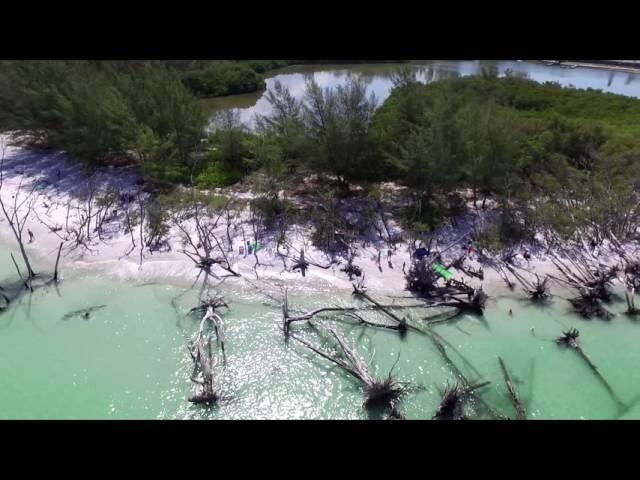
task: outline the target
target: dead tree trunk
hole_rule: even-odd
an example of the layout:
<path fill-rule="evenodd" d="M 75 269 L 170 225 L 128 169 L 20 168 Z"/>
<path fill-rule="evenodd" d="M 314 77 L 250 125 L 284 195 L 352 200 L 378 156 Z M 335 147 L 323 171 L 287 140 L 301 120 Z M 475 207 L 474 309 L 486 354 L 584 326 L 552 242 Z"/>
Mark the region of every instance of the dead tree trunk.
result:
<path fill-rule="evenodd" d="M 54 282 L 58 282 L 58 266 L 62 248 L 63 246 L 63 242 L 61 242 L 59 246 L 54 269 L 54 273 L 53 278 Z"/>
<path fill-rule="evenodd" d="M 26 289 L 30 289 L 32 290 L 31 286 L 29 282 L 23 278 L 22 274 L 13 255 L 13 253 L 10 254 L 10 255 L 16 269 L 19 277 L 21 281 L 24 285 Z"/>
<path fill-rule="evenodd" d="M 32 203 L 30 202 L 27 206 L 27 212 L 20 219 L 19 212 L 20 210 L 33 193 L 33 188 L 31 191 L 23 201 L 18 204 L 21 188 L 21 184 L 20 184 L 17 191 L 14 196 L 14 203 L 11 214 L 7 209 L 0 194 L 0 207 L 4 215 L 19 246 L 27 271 L 27 279 L 31 280 L 35 275 L 24 246 L 22 235 L 26 222 L 32 211 Z M 2 160 L 4 160 L 4 151 L 2 154 Z M 0 168 L 0 174 L 3 172 Z M 0 190 L 2 186 L 0 182 Z M 3 168 L 3 161 L 1 165 Z"/>
<path fill-rule="evenodd" d="M 500 419 L 506 419 L 508 418 L 496 411 L 479 396 L 473 391 L 491 382 L 482 383 L 475 387 L 471 388 L 473 385 L 463 373 L 455 364 L 448 355 L 445 347 L 436 334 L 429 327 L 425 330 L 422 330 L 432 342 L 445 361 L 449 366 L 458 379 L 461 384 L 467 391 L 469 395 L 473 395 L 478 402 L 495 418 Z"/>
<path fill-rule="evenodd" d="M 140 233 L 139 237 L 140 243 L 139 268 L 143 267 L 142 266 L 143 260 L 143 256 L 145 243 L 143 237 L 144 230 L 145 212 L 145 207 L 144 203 L 140 197 L 139 201 L 140 215 Z"/>
<path fill-rule="evenodd" d="M 361 308 L 353 307 L 326 307 L 307 312 L 304 312 L 294 316 L 290 315 L 290 311 L 288 305 L 288 294 L 285 289 L 284 298 L 282 303 L 283 321 L 283 330 L 286 338 L 289 335 L 290 327 L 293 322 L 302 321 L 307 321 L 311 320 L 315 317 L 324 313 L 334 313 L 341 314 L 350 320 L 356 320 L 358 323 L 369 326 L 394 330 L 399 330 L 403 328 L 398 325 L 388 325 L 369 322 L 355 312 L 363 310 L 378 310 L 378 307 L 365 307 Z M 423 308 L 423 305 L 384 305 L 384 309 Z"/>
<path fill-rule="evenodd" d="M 453 387 L 447 387 L 444 393 L 438 409 L 432 418 L 440 420 L 461 420 L 468 419 L 464 411 L 464 404 L 472 392 L 489 384 L 491 382 L 484 382 L 482 383 L 470 386 L 464 386 L 456 383 Z"/>
<path fill-rule="evenodd" d="M 213 275 L 211 271 L 212 266 L 217 265 L 224 270 L 234 276 L 241 276 L 232 267 L 226 250 L 221 244 L 214 232 L 221 218 L 223 213 L 220 213 L 212 222 L 202 218 L 201 211 L 201 206 L 196 199 L 190 207 L 183 211 L 175 212 L 171 215 L 172 222 L 183 234 L 186 247 L 181 251 L 195 263 L 197 267 Z M 193 218 L 195 225 L 195 234 L 186 222 L 186 221 Z M 218 252 L 219 256 L 213 257 L 214 252 Z"/>
<path fill-rule="evenodd" d="M 499 356 L 499 361 L 505 382 L 508 391 L 513 405 L 516 411 L 516 416 L 518 420 L 526 420 L 526 411 L 524 407 L 518 397 L 515 389 L 503 360 Z"/>
<path fill-rule="evenodd" d="M 580 332 L 575 328 L 565 332 L 564 331 L 562 336 L 556 339 L 556 344 L 570 348 L 577 352 L 593 372 L 598 379 L 603 385 L 612 398 L 621 408 L 625 408 L 626 406 L 615 393 L 612 388 L 599 371 L 595 365 L 583 350 L 577 340 Z"/>
<path fill-rule="evenodd" d="M 633 316 L 640 314 L 640 309 L 636 308 L 635 303 L 635 289 L 633 288 L 632 287 L 631 294 L 630 296 L 629 293 L 625 291 L 625 297 L 627 305 L 627 309 L 625 313 L 628 315 Z"/>
<path fill-rule="evenodd" d="M 394 365 L 386 378 L 379 380 L 371 376 L 365 363 L 347 342 L 333 330 L 328 328 L 328 332 L 335 342 L 343 358 L 335 357 L 321 350 L 300 337 L 293 335 L 291 337 L 312 351 L 333 363 L 357 379 L 363 386 L 365 396 L 364 407 L 369 408 L 383 407 L 393 411 L 397 401 L 406 393 L 408 384 L 397 380 L 393 376 Z"/>
<path fill-rule="evenodd" d="M 535 274 L 536 279 L 535 283 L 530 282 L 521 275 L 511 266 L 505 263 L 505 266 L 520 283 L 527 294 L 533 301 L 543 301 L 549 298 L 548 276 L 541 280 L 537 274 Z"/>
<path fill-rule="evenodd" d="M 223 298 L 216 295 L 211 295 L 207 294 L 205 298 L 200 300 L 200 305 L 191 309 L 188 313 L 193 313 L 198 312 L 205 315 L 210 322 L 212 322 L 216 336 L 216 341 L 220 347 L 223 358 L 223 363 L 226 367 L 226 357 L 225 344 L 224 325 L 221 317 L 217 314 L 217 310 L 223 307 L 229 310 L 229 308 Z"/>
<path fill-rule="evenodd" d="M 601 268 L 590 261 L 585 257 L 579 257 L 569 252 L 566 252 L 566 260 L 561 259 L 556 255 L 552 253 L 552 261 L 565 278 L 564 282 L 576 290 L 582 298 L 608 301 L 611 297 L 608 287 L 614 278 L 616 278 L 620 269 L 616 266 L 606 269 Z"/>
<path fill-rule="evenodd" d="M 212 309 L 208 308 L 204 316 L 201 321 L 199 330 L 190 347 L 190 353 L 195 366 L 191 377 L 191 381 L 201 386 L 200 392 L 188 399 L 191 403 L 210 405 L 218 401 L 220 397 L 220 393 L 213 383 L 213 359 L 211 334 L 204 334 L 205 325 L 208 321 L 214 323 L 214 314 Z M 200 373 L 200 378 L 196 377 Z"/>
<path fill-rule="evenodd" d="M 297 263 L 292 267 L 292 271 L 295 271 L 299 269 L 303 277 L 304 277 L 306 276 L 306 272 L 309 267 L 309 264 L 305 259 L 304 249 L 301 249 L 299 259 Z"/>
<path fill-rule="evenodd" d="M 485 279 L 484 278 L 484 273 L 481 267 L 477 270 L 465 265 L 466 253 L 465 253 L 452 262 L 445 266 L 445 269 L 449 270 L 450 268 L 454 268 L 458 270 L 471 277 L 475 277 L 481 280 Z"/>
<path fill-rule="evenodd" d="M 353 286 L 353 295 L 363 298 L 367 300 L 374 305 L 384 313 L 398 323 L 399 331 L 402 333 L 406 333 L 407 329 L 407 322 L 405 318 L 400 318 L 394 314 L 382 305 L 369 296 L 363 289 L 359 289 L 354 283 Z"/>

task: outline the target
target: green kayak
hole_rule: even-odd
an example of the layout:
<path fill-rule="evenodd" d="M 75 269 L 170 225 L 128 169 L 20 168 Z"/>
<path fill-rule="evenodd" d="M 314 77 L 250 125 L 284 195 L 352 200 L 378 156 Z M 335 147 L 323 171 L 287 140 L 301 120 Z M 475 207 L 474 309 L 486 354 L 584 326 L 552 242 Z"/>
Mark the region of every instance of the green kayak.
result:
<path fill-rule="evenodd" d="M 454 275 L 446 269 L 441 264 L 437 263 L 432 263 L 432 268 L 446 280 L 450 280 L 454 278 Z"/>

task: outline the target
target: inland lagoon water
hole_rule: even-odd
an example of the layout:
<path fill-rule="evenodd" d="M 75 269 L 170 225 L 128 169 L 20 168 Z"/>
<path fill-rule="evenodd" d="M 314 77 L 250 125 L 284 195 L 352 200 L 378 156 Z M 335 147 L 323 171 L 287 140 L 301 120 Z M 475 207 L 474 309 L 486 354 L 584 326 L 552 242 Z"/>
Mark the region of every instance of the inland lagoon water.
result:
<path fill-rule="evenodd" d="M 439 61 L 416 61 L 400 64 L 387 63 L 369 64 L 307 65 L 296 65 L 270 72 L 269 77 L 265 79 L 267 90 L 273 87 L 277 80 L 287 87 L 295 98 L 300 98 L 304 95 L 306 80 L 312 78 L 323 88 L 330 88 L 344 83 L 350 76 L 356 76 L 364 80 L 367 84 L 369 92 L 374 92 L 380 105 L 388 96 L 393 86 L 391 76 L 399 67 L 409 66 L 416 70 L 418 80 L 426 83 L 452 77 L 482 74 L 483 70 L 492 69 L 502 76 L 508 69 L 515 75 L 541 82 L 557 82 L 563 86 L 571 86 L 582 89 L 591 88 L 613 93 L 636 97 L 640 97 L 640 75 L 631 73 L 610 70 L 581 67 L 575 69 L 530 62 L 481 60 L 471 61 L 441 60 Z M 266 97 L 266 90 L 247 94 L 213 98 L 202 101 L 211 114 L 226 110 L 238 111 L 240 121 L 251 127 L 254 123 L 255 114 L 268 115 L 272 109 Z"/>
<path fill-rule="evenodd" d="M 36 290 L 0 314 L 0 419 L 357 419 L 380 418 L 362 408 L 362 391 L 349 375 L 292 341 L 285 343 L 281 327 L 281 311 L 276 303 L 242 283 L 228 284 L 219 290 L 231 307 L 225 315 L 227 367 L 216 361 L 214 380 L 226 398 L 215 408 L 195 407 L 186 400 L 194 391 L 189 378 L 193 366 L 186 346 L 200 319 L 186 317 L 184 313 L 195 304 L 196 290 L 172 302 L 186 286 L 170 280 L 141 284 L 64 266 L 64 281 L 56 288 Z M 503 414 L 515 418 L 497 358 L 503 357 L 530 419 L 585 419 L 640 418 L 640 404 L 623 412 L 576 352 L 557 346 L 552 340 L 571 327 L 580 329 L 579 342 L 622 401 L 631 404 L 640 393 L 640 323 L 618 313 L 611 321 L 584 320 L 570 313 L 567 301 L 556 297 L 548 307 L 534 307 L 516 291 L 513 298 L 490 298 L 484 317 L 462 316 L 454 322 L 433 327 L 446 341 L 449 358 L 473 381 L 492 381 L 482 392 L 482 398 Z M 397 332 L 336 323 L 334 327 L 353 343 L 363 358 L 372 360 L 371 373 L 384 377 L 398 360 L 395 373 L 399 380 L 411 382 L 412 388 L 399 406 L 408 419 L 430 419 L 436 410 L 443 389 L 454 382 L 454 374 L 427 337 L 411 331 L 403 339 Z M 289 290 L 289 307 L 304 310 L 335 304 L 350 305 L 356 302 L 348 292 L 300 282 Z M 0 247 L 0 279 L 15 278 L 16 274 L 8 253 L 16 248 Z M 292 327 L 317 345 L 320 340 L 303 321 Z M 64 317 L 70 312 L 102 305 L 85 318 L 81 315 Z M 425 312 L 414 310 L 410 315 L 417 326 Z M 383 322 L 385 318 L 365 311 L 368 320 Z M 625 305 L 617 301 L 610 308 L 619 313 Z M 35 257 L 34 265 L 47 265 L 51 262 Z"/>

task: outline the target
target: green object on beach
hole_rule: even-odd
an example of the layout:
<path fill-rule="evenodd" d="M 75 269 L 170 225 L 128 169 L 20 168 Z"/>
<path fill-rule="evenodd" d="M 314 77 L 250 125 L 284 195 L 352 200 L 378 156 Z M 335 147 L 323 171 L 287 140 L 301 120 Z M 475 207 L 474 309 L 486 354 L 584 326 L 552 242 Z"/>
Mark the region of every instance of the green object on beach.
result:
<path fill-rule="evenodd" d="M 252 247 L 255 252 L 261 251 L 262 247 L 259 243 L 255 242 L 252 244 L 251 245 Z"/>
<path fill-rule="evenodd" d="M 446 280 L 450 280 L 454 278 L 454 275 L 446 269 L 441 264 L 437 263 L 432 263 L 432 268 L 438 273 Z"/>

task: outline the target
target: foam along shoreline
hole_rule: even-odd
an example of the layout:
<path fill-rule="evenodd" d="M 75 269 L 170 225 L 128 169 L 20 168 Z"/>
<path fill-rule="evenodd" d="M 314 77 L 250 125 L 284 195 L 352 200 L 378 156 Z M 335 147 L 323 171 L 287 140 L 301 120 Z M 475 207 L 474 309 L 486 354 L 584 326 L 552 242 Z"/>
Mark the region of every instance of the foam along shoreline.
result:
<path fill-rule="evenodd" d="M 25 228 L 33 231 L 34 241 L 25 244 L 28 254 L 34 254 L 34 268 L 45 270 L 52 267 L 58 247 L 67 229 L 81 218 L 82 212 L 76 207 L 87 180 L 82 171 L 65 160 L 60 152 L 48 153 L 28 151 L 18 146 L 8 146 L 5 152 L 3 185 L 0 193 L 5 204 L 12 205 L 18 192 L 22 200 L 37 184 L 44 187 L 33 190 L 31 205 L 33 210 Z M 141 263 L 139 243 L 132 249 L 131 238 L 140 239 L 140 226 L 133 227 L 132 234 L 124 232 L 123 218 L 116 218 L 104 223 L 102 239 L 95 234 L 85 247 L 74 245 L 72 241 L 65 241 L 60 268 L 63 277 L 65 269 L 99 275 L 108 275 L 122 280 L 142 282 L 167 280 L 173 283 L 190 284 L 197 278 L 199 271 L 194 262 L 183 253 L 183 236 L 178 228 L 172 226 L 167 237 L 170 248 L 166 251 L 143 251 Z M 263 239 L 263 248 L 257 254 L 259 265 L 252 255 L 238 253 L 245 240 L 237 229 L 231 229 L 232 248 L 227 253 L 230 265 L 241 277 L 226 277 L 226 283 L 250 281 L 272 286 L 311 289 L 331 289 L 352 290 L 352 282 L 341 269 L 347 264 L 345 259 L 324 269 L 311 265 L 304 278 L 299 272 L 285 271 L 282 254 L 277 251 L 275 241 Z M 403 268 L 408 269 L 411 261 L 411 248 L 407 242 L 400 243 L 388 260 L 388 247 L 382 242 L 365 246 L 359 245 L 355 262 L 365 275 L 367 287 L 376 294 L 391 295 L 408 295 Z M 484 280 L 470 277 L 455 269 L 450 269 L 455 278 L 477 288 L 481 286 L 489 296 L 523 296 L 521 289 L 509 290 L 504 281 L 496 271 L 479 263 L 477 253 L 472 253 L 469 263 L 474 269 L 484 266 Z M 303 248 L 307 261 L 325 266 L 331 264 L 325 254 L 311 245 L 309 228 L 296 226 L 289 233 L 289 269 Z M 97 172 L 93 180 L 100 189 L 106 189 L 108 185 L 119 185 L 122 192 L 135 190 L 137 177 L 133 171 L 110 168 Z M 445 226 L 437 232 L 438 244 L 434 247 L 441 250 L 466 233 L 482 218 L 475 214 L 469 214 L 452 225 Z M 514 260 L 521 266 L 543 277 L 548 273 L 559 277 L 559 272 L 545 253 L 532 247 L 530 260 L 526 260 L 519 254 Z M 5 218 L 0 218 L 0 239 L 9 249 L 3 248 L 3 255 L 19 251 Z M 621 259 L 605 244 L 598 250 L 597 261 L 605 265 L 612 265 Z M 445 254 L 447 260 L 459 257 L 467 246 L 462 242 Z M 222 238 L 226 238 L 226 223 L 223 217 L 214 232 Z M 627 244 L 623 247 L 631 256 L 638 245 Z M 214 265 L 213 271 L 223 277 L 229 274 Z M 554 284 L 553 291 L 563 290 L 560 285 Z M 239 220 L 247 222 L 246 211 Z"/>

